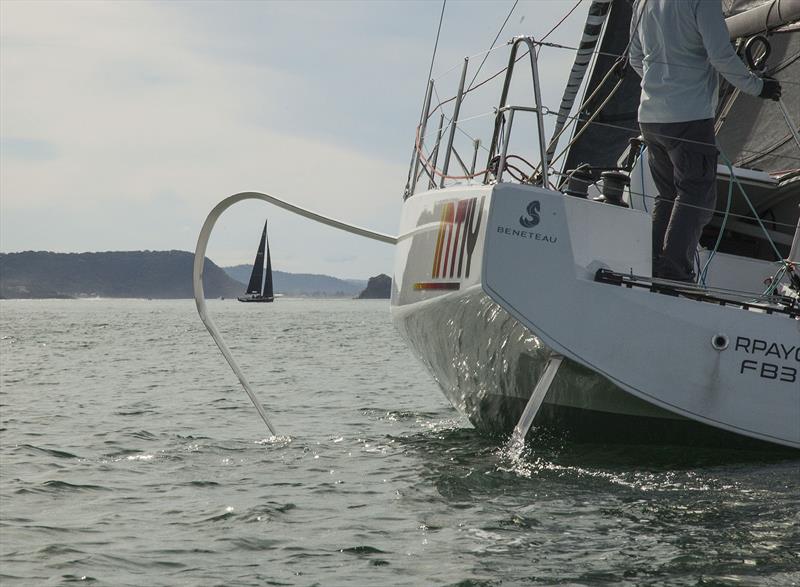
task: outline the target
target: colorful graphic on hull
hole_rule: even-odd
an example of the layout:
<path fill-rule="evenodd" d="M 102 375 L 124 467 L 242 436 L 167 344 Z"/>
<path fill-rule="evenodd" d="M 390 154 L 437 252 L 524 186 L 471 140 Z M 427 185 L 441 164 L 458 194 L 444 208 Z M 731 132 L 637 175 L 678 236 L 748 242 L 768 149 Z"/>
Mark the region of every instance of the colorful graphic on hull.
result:
<path fill-rule="evenodd" d="M 472 256 L 477 240 L 482 218 L 484 197 L 481 197 L 479 202 L 477 198 L 470 198 L 452 202 L 447 202 L 442 205 L 442 212 L 434 255 L 431 278 L 469 278 Z"/>
<path fill-rule="evenodd" d="M 439 203 L 435 209 L 441 209 L 440 221 L 436 241 L 431 276 L 435 281 L 414 283 L 414 289 L 418 291 L 425 290 L 455 291 L 460 289 L 460 281 L 444 281 L 442 280 L 465 279 L 470 275 L 472 256 L 477 242 L 481 224 L 485 196 Z"/>

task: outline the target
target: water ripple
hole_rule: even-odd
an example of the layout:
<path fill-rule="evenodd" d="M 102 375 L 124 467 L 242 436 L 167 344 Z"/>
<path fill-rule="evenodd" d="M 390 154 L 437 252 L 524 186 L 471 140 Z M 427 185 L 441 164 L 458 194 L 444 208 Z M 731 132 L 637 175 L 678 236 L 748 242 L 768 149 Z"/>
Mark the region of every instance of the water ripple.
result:
<path fill-rule="evenodd" d="M 131 300 L 19 302 L 0 300 L 3 379 L 0 436 L 0 584 L 55 585 L 82 582 L 112 585 L 533 585 L 661 585 L 800 584 L 800 460 L 794 455 L 570 443 L 556 437 L 541 439 L 516 454 L 498 440 L 481 437 L 456 413 L 392 329 L 385 302 L 282 299 L 270 308 L 210 300 L 208 305 L 282 436 L 271 437 L 198 321 L 192 302 Z"/>

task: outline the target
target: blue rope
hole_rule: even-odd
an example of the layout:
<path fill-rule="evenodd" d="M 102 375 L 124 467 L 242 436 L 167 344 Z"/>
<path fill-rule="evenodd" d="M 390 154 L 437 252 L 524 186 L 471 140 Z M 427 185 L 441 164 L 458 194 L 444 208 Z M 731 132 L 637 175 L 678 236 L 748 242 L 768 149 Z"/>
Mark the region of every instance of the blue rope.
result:
<path fill-rule="evenodd" d="M 734 173 L 732 164 L 723 152 L 719 151 L 730 171 L 732 181 L 735 182 L 753 214 L 753 216 L 757 221 L 760 227 L 764 233 L 767 240 L 775 253 L 776 257 L 778 261 L 785 264 L 783 257 L 771 238 L 768 231 L 761 220 L 745 190 Z"/>
<path fill-rule="evenodd" d="M 732 162 L 728 158 L 720 149 L 720 154 L 725 164 L 729 168 L 730 177 L 727 203 L 725 213 L 718 237 L 709 257 L 704 266 L 700 277 L 700 281 L 703 287 L 707 287 L 705 281 L 709 266 L 720 244 L 729 214 L 732 197 L 733 185 L 736 184 L 747 204 L 773 250 L 778 260 L 777 262 L 780 266 L 767 288 L 762 292 L 762 296 L 773 295 L 777 287 L 787 272 L 790 268 L 789 264 L 783 257 L 775 244 L 757 212 L 744 188 L 735 174 Z"/>
<path fill-rule="evenodd" d="M 706 279 L 709 266 L 717 251 L 721 242 L 729 215 L 732 200 L 733 190 L 733 179 L 735 176 L 732 166 L 725 156 L 723 155 L 731 177 L 729 184 L 726 207 L 721 226 L 716 241 L 700 274 L 700 282 L 703 287 L 707 287 L 706 283 Z"/>
<path fill-rule="evenodd" d="M 642 197 L 644 211 L 649 213 L 646 203 L 645 185 L 645 181 L 644 166 L 643 155 L 645 150 L 645 146 L 643 143 L 640 147 L 639 157 L 640 175 L 641 173 Z"/>

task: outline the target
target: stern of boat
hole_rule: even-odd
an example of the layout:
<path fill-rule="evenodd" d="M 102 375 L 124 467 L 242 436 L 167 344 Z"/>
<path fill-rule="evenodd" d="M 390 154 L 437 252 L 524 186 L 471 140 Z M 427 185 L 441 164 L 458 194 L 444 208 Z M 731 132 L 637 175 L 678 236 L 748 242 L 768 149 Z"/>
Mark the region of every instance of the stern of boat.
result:
<path fill-rule="evenodd" d="M 393 283 L 392 310 L 394 323 L 450 399 L 479 429 L 507 433 L 515 423 L 552 352 L 567 358 L 546 398 L 542 417 L 570 410 L 654 420 L 690 420 L 729 433 L 800 448 L 800 321 L 796 316 L 760 305 L 718 299 L 691 291 L 638 283 L 635 276 L 651 276 L 651 219 L 645 212 L 526 185 L 500 183 L 487 186 L 444 189 L 417 195 L 405 201 Z"/>

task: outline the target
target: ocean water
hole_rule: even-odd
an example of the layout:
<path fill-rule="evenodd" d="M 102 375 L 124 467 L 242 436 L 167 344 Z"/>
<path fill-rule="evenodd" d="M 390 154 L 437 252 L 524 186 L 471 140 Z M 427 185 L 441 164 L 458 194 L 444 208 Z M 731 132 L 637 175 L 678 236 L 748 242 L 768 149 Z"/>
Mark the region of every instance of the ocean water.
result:
<path fill-rule="evenodd" d="M 458 416 L 393 330 L 386 301 L 282 299 L 266 306 L 214 300 L 209 308 L 282 436 L 272 439 L 202 325 L 191 301 L 102 300 L 0 301 L 0 585 L 57 585 L 84 582 L 99 585 L 796 585 L 800 584 L 800 459 L 766 454 L 667 447 L 619 447 L 551 441 L 531 447 L 517 460 L 498 441 L 480 437 Z"/>

